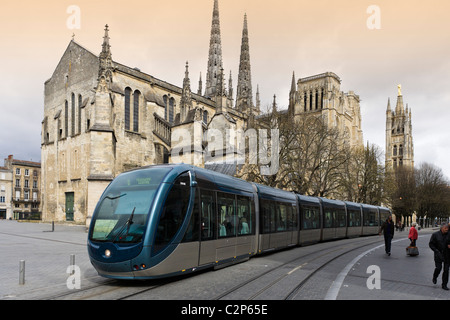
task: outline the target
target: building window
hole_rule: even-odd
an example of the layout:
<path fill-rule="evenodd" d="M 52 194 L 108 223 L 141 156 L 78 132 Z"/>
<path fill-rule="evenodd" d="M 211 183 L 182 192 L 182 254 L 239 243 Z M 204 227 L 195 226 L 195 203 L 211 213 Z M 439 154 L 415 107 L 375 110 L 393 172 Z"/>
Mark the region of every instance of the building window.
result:
<path fill-rule="evenodd" d="M 403 156 L 403 145 L 400 145 L 399 148 L 399 155 L 402 156 Z"/>
<path fill-rule="evenodd" d="M 81 134 L 81 118 L 82 102 L 82 97 L 80 94 L 78 97 L 78 133 Z"/>
<path fill-rule="evenodd" d="M 397 145 L 395 145 L 393 151 L 393 156 L 397 156 L 398 150 Z"/>
<path fill-rule="evenodd" d="M 69 136 L 68 135 L 68 115 L 69 111 L 68 110 L 68 102 L 66 99 L 65 104 L 65 111 L 64 115 L 65 113 L 64 119 L 65 133 L 65 137 Z"/>
<path fill-rule="evenodd" d="M 25 176 L 29 176 L 29 169 L 25 169 Z"/>
<path fill-rule="evenodd" d="M 36 189 L 38 188 L 37 184 L 37 180 L 34 180 L 33 183 L 33 188 Z"/>
<path fill-rule="evenodd" d="M 130 88 L 126 88 L 125 91 L 125 130 L 130 130 L 130 110 L 131 96 L 131 92 L 132 92 Z"/>
<path fill-rule="evenodd" d="M 174 112 L 175 104 L 175 100 L 174 98 L 170 98 L 169 103 L 169 123 L 172 124 L 173 124 L 174 120 Z"/>
<path fill-rule="evenodd" d="M 206 126 L 208 123 L 208 112 L 205 110 L 204 109 L 203 116 L 203 122 Z"/>
<path fill-rule="evenodd" d="M 20 168 L 16 168 L 16 175 L 20 175 L 21 173 L 21 169 Z"/>
<path fill-rule="evenodd" d="M 135 132 L 139 132 L 139 107 L 140 95 L 141 95 L 139 91 L 135 91 L 134 93 L 133 106 L 133 131 Z"/>
<path fill-rule="evenodd" d="M 71 136 L 74 136 L 75 134 L 75 123 L 76 115 L 75 117 L 76 112 L 75 101 L 75 95 L 76 94 L 72 93 L 71 98 Z"/>
<path fill-rule="evenodd" d="M 18 188 L 20 187 L 20 179 L 16 179 L 15 187 Z"/>
<path fill-rule="evenodd" d="M 24 186 L 25 188 L 29 188 L 29 180 L 24 180 Z"/>
<path fill-rule="evenodd" d="M 29 200 L 29 191 L 24 191 L 24 200 Z"/>
<path fill-rule="evenodd" d="M 0 196 L 0 203 L 5 203 L 6 201 L 5 200 L 5 196 Z"/>
<path fill-rule="evenodd" d="M 165 95 L 163 97 L 165 111 L 165 115 L 164 117 L 167 122 L 169 117 L 168 106 L 168 97 L 169 96 Z"/>

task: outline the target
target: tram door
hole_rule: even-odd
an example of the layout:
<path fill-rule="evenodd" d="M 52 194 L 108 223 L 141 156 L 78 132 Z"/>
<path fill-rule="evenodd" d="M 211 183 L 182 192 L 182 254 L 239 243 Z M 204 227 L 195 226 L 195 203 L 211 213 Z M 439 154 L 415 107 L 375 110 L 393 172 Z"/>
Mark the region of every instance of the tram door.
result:
<path fill-rule="evenodd" d="M 201 233 L 200 252 L 199 259 L 199 266 L 215 262 L 216 256 L 216 241 L 215 243 L 216 236 L 217 216 L 215 196 L 214 192 L 202 189 L 200 195 L 200 203 L 201 219 L 200 223 Z"/>

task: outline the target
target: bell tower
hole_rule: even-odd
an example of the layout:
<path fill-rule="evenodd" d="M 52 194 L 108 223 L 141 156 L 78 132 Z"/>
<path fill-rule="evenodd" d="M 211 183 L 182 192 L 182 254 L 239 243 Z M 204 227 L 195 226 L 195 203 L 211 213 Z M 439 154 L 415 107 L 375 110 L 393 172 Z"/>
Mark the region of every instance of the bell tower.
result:
<path fill-rule="evenodd" d="M 401 90 L 402 88 L 400 84 L 398 87 L 398 96 L 395 111 L 392 110 L 389 98 L 388 103 L 386 114 L 386 167 L 394 168 L 395 169 L 399 167 L 407 167 L 414 168 L 414 148 L 412 132 L 412 113 L 407 104 L 404 106 L 403 96 Z"/>

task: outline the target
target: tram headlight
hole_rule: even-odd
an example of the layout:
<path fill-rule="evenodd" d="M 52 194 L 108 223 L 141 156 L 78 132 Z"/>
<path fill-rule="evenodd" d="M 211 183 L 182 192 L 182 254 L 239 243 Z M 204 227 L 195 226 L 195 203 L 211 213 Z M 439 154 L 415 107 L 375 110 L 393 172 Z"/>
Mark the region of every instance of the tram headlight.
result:
<path fill-rule="evenodd" d="M 107 249 L 108 250 L 105 250 L 104 254 L 106 258 L 110 258 L 111 256 L 111 251 Z"/>

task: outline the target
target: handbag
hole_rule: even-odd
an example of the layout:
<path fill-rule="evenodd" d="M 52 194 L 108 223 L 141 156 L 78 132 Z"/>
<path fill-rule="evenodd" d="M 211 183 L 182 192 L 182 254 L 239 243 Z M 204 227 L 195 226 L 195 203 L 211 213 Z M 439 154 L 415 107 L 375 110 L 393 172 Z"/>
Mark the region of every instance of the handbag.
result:
<path fill-rule="evenodd" d="M 417 247 L 410 246 L 406 248 L 406 251 L 407 255 L 412 256 L 417 256 L 419 255 L 419 251 Z"/>

